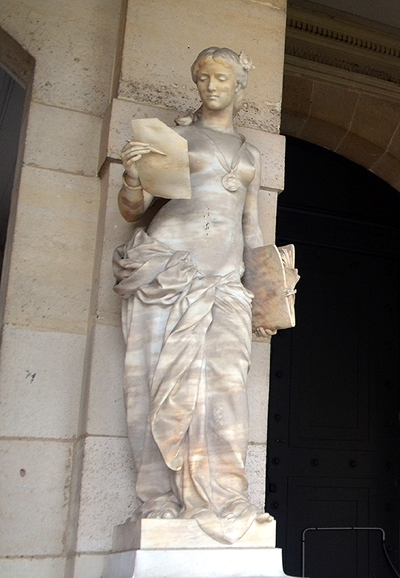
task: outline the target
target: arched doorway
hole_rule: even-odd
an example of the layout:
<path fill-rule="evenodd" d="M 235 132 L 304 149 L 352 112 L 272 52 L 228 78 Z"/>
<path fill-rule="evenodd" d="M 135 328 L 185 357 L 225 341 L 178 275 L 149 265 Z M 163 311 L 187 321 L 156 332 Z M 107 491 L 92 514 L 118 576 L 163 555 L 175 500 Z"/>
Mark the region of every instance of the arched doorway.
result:
<path fill-rule="evenodd" d="M 284 550 L 285 572 L 301 576 L 302 533 L 306 528 L 325 527 L 382 527 L 392 561 L 398 568 L 398 511 L 399 431 L 398 422 L 399 400 L 399 348 L 400 196 L 398 192 L 363 168 L 327 150 L 299 140 L 287 138 L 286 187 L 278 203 L 277 244 L 295 243 L 297 263 L 302 277 L 298 287 L 296 329 L 283 331 L 272 339 L 271 381 L 268 442 L 268 486 L 267 508 L 277 519 L 277 543 Z M 380 532 L 343 531 L 309 531 L 305 544 L 306 562 L 305 575 L 314 578 L 388 578 L 394 575 L 383 555 Z"/>

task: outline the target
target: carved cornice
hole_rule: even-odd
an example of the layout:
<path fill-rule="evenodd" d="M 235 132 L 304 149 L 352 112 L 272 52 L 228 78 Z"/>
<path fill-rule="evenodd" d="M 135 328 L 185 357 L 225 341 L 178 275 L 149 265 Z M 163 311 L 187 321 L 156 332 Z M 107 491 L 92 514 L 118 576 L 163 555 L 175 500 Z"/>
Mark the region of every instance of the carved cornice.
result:
<path fill-rule="evenodd" d="M 394 71 L 393 73 L 365 64 L 355 62 L 350 59 L 338 57 L 313 50 L 297 47 L 289 47 L 286 52 L 289 56 L 293 56 L 326 65 L 375 78 L 400 85 L 400 71 Z"/>
<path fill-rule="evenodd" d="M 398 58 L 400 57 L 400 48 L 370 39 L 358 36 L 357 32 L 353 34 L 349 34 L 341 31 L 335 28 L 328 28 L 325 26 L 312 23 L 296 17 L 292 17 L 288 17 L 287 25 L 288 29 L 295 29 L 306 33 L 312 35 L 333 40 L 338 43 L 342 43 L 346 45 L 354 46 L 365 50 Z"/>
<path fill-rule="evenodd" d="M 289 5 L 288 12 L 286 50 L 287 55 L 345 70 L 400 85 L 400 38 L 375 29 L 306 9 Z"/>

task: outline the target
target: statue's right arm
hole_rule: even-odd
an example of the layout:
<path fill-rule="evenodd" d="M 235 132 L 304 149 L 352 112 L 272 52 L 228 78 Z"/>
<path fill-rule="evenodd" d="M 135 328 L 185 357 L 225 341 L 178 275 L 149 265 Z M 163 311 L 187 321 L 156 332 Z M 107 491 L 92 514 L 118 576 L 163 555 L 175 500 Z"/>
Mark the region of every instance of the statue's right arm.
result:
<path fill-rule="evenodd" d="M 139 173 L 136 164 L 143 154 L 150 152 L 150 146 L 146 143 L 135 142 L 129 141 L 122 150 L 121 154 L 121 158 L 125 171 L 123 177 L 123 183 L 118 196 L 118 205 L 122 216 L 129 222 L 137 221 L 147 209 L 153 200 L 153 196 L 144 191 L 140 182 Z"/>
<path fill-rule="evenodd" d="M 121 214 L 126 221 L 131 222 L 137 221 L 150 205 L 153 201 L 154 197 L 145 191 L 140 184 L 134 187 L 129 186 L 129 182 L 126 173 L 124 173 L 123 180 L 123 184 L 119 192 L 118 199 L 118 206 Z"/>

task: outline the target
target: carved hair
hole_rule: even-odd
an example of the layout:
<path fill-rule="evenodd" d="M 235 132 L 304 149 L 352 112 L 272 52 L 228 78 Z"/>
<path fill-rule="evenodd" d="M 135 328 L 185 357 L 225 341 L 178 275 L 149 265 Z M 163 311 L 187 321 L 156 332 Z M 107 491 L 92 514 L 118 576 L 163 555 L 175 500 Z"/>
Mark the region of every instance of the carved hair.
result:
<path fill-rule="evenodd" d="M 197 76 L 202 65 L 207 58 L 211 58 L 216 61 L 220 62 L 225 66 L 227 65 L 232 68 L 236 76 L 237 82 L 242 89 L 246 88 L 248 77 L 248 71 L 253 68 L 250 60 L 243 51 L 239 55 L 230 49 L 226 48 L 210 47 L 200 52 L 191 67 L 192 78 L 195 83 L 197 83 Z"/>
<path fill-rule="evenodd" d="M 235 75 L 239 89 L 236 94 L 234 104 L 234 116 L 240 109 L 243 101 L 244 91 L 247 85 L 249 70 L 254 68 L 250 59 L 243 50 L 239 55 L 230 49 L 226 48 L 213 47 L 209 47 L 200 52 L 196 59 L 191 66 L 191 72 L 193 81 L 197 84 L 197 77 L 200 69 L 206 59 L 210 58 L 232 69 Z M 175 119 L 175 123 L 181 126 L 187 126 L 197 121 L 201 116 L 201 107 L 194 112 L 189 112 L 183 117 Z"/>

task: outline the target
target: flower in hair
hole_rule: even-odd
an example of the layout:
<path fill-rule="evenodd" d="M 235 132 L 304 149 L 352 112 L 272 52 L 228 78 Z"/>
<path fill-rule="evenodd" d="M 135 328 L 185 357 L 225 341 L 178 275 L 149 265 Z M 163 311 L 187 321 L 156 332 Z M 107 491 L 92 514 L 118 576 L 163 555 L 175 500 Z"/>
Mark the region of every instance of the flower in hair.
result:
<path fill-rule="evenodd" d="M 252 61 L 250 57 L 242 50 L 239 55 L 239 61 L 243 69 L 247 72 L 255 68 L 252 63 Z"/>

